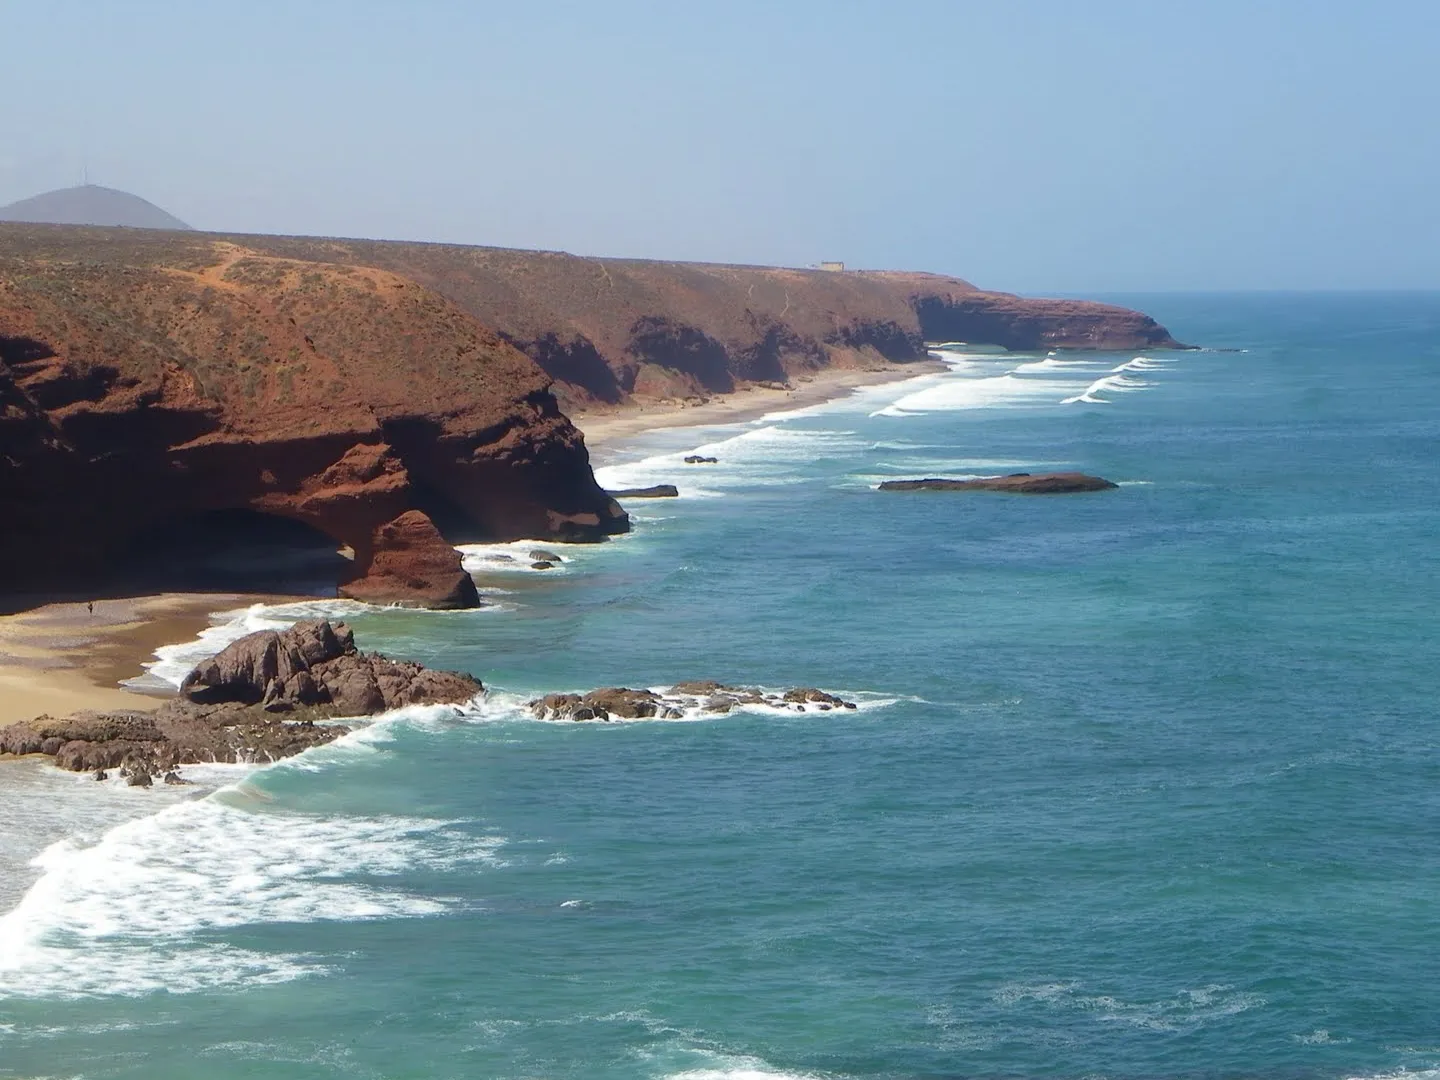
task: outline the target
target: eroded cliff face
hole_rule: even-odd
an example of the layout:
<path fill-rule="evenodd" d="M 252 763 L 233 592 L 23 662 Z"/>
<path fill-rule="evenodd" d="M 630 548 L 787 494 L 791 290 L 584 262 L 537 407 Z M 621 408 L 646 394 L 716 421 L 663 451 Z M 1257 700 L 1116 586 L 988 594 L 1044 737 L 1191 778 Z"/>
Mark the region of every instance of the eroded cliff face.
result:
<path fill-rule="evenodd" d="M 730 392 L 741 382 L 782 381 L 822 367 L 866 367 L 925 358 L 927 342 L 960 340 L 1021 350 L 1059 348 L 1098 349 L 1176 346 L 1167 331 L 1143 314 L 1115 306 L 1070 300 L 1043 300 L 985 291 L 957 278 L 910 272 L 838 272 L 578 257 L 563 253 L 404 243 L 290 238 L 245 238 L 275 254 L 386 268 L 437 291 L 520 347 L 555 378 L 563 405 L 617 404 L 631 397 L 657 398 Z"/>
<path fill-rule="evenodd" d="M 956 340 L 1016 349 L 1174 347 L 1169 332 L 1141 313 L 1103 304 L 1032 299 L 983 291 L 959 279 L 920 273 L 840 272 L 587 258 L 558 253 L 422 244 L 0 224 L 0 511 L 0 594 L 75 586 L 107 573 L 128 549 L 174 524 L 207 512 L 248 511 L 304 523 L 354 554 L 345 593 L 366 599 L 459 607 L 476 601 L 452 544 L 484 539 L 594 540 L 628 528 L 627 516 L 595 483 L 583 439 L 559 408 L 724 393 L 750 382 L 781 382 L 824 367 L 870 367 L 925 358 L 926 342 Z"/>
<path fill-rule="evenodd" d="M 173 243 L 134 231 L 7 226 L 0 230 L 0 499 L 7 525 L 0 533 L 0 592 L 37 591 L 101 580 L 134 542 L 203 512 L 242 509 L 303 522 L 354 553 L 347 593 L 367 599 L 449 606 L 474 605 L 475 591 L 451 543 L 477 539 L 597 540 L 629 528 L 625 513 L 595 483 L 581 435 L 559 410 L 547 376 L 533 361 L 451 302 L 420 285 L 383 270 L 279 258 L 208 237 Z"/>

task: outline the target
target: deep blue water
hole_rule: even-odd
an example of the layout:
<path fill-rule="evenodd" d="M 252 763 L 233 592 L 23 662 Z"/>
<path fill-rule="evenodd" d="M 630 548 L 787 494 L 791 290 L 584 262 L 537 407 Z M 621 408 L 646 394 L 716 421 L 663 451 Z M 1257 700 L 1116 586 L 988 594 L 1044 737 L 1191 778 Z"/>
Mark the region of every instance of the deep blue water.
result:
<path fill-rule="evenodd" d="M 1013 356 L 947 351 L 953 370 L 826 407 L 720 430 L 661 432 L 628 449 L 600 475 L 610 485 L 675 481 L 685 498 L 632 504 L 637 532 L 600 548 L 565 547 L 561 572 L 522 571 L 524 545 L 468 553 L 497 607 L 463 615 L 344 610 L 364 646 L 476 672 L 493 693 L 469 714 L 417 710 L 302 758 L 247 775 L 207 798 L 145 803 L 150 793 L 104 792 L 119 825 L 49 849 L 20 908 L 0 920 L 0 1076 L 531 1078 L 1370 1076 L 1440 1070 L 1440 723 L 1436 703 L 1440 509 L 1432 491 L 1440 441 L 1440 295 L 1123 297 L 1211 351 Z M 518 705 L 538 692 L 704 678 L 774 686 L 815 685 L 858 697 L 861 710 L 606 725 L 534 722 Z M 1064 468 L 1119 480 L 1119 490 L 1080 497 L 878 493 L 881 478 Z M 704 445 L 721 464 L 685 467 L 677 458 Z M 253 610 L 236 627 L 288 615 Z"/>

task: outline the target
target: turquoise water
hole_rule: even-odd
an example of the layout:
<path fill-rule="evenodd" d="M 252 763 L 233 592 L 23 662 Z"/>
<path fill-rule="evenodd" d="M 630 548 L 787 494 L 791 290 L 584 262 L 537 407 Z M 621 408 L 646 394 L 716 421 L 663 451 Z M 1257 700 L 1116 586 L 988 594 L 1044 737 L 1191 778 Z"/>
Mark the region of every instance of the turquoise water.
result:
<path fill-rule="evenodd" d="M 676 481 L 686 498 L 632 504 L 637 532 L 602 548 L 557 547 L 565 568 L 544 574 L 498 558 L 528 546 L 467 553 L 496 607 L 464 614 L 380 612 L 339 605 L 365 646 L 476 672 L 493 692 L 473 710 L 416 710 L 272 769 L 206 777 L 218 793 L 159 806 L 146 793 L 104 792 L 110 820 L 46 851 L 24 900 L 0 922 L 0 1077 L 938 1077 L 1372 1076 L 1440 1070 L 1440 753 L 1434 632 L 1440 601 L 1440 507 L 1432 493 L 1440 430 L 1440 296 L 1165 297 L 1133 298 L 1185 340 L 1234 351 L 1045 357 L 946 352 L 953 370 L 832 405 L 725 429 L 656 433 L 601 471 L 607 484 Z M 858 697 L 859 712 L 591 725 L 534 722 L 518 706 L 538 692 L 704 677 L 771 686 L 816 685 Z M 875 492 L 881 478 L 1066 468 L 1121 482 L 1117 492 L 1049 498 Z M 704 445 L 719 466 L 683 466 L 677 457 Z M 233 621 L 240 628 L 288 613 L 254 611 Z"/>

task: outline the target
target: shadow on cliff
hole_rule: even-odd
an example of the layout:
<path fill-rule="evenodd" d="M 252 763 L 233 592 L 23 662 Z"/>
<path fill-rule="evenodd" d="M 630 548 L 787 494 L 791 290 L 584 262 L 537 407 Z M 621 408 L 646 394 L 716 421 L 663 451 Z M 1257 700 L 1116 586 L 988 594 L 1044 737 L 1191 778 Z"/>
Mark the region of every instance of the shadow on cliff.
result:
<path fill-rule="evenodd" d="M 174 519 L 138 534 L 118 552 L 107 576 L 110 586 L 145 592 L 172 590 L 210 592 L 245 592 L 290 594 L 334 597 L 337 585 L 354 574 L 354 562 L 339 553 L 335 540 L 301 522 L 243 509 L 204 512 Z"/>

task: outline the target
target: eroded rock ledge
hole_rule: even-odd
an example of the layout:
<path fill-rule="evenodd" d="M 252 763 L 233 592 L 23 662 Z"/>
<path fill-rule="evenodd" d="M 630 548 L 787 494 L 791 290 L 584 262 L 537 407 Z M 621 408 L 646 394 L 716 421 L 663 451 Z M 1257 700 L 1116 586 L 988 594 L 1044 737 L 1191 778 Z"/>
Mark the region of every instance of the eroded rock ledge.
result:
<path fill-rule="evenodd" d="M 329 718 L 365 716 L 414 704 L 460 704 L 484 690 L 479 681 L 463 673 L 425 669 L 422 665 L 359 652 L 348 626 L 322 620 L 299 623 L 285 631 L 261 631 L 242 638 L 193 670 L 183 682 L 180 696 L 152 712 L 81 712 L 62 720 L 46 716 L 0 729 L 0 753 L 50 755 L 60 768 L 98 773 L 118 768 L 133 786 L 149 786 L 156 777 L 179 783 L 178 766 L 206 762 L 274 761 L 329 742 L 351 730 Z"/>
<path fill-rule="evenodd" d="M 857 704 L 815 688 L 799 688 L 778 692 L 768 692 L 757 688 L 731 686 L 712 681 L 691 681 L 676 684 L 664 692 L 616 687 L 598 689 L 583 695 L 571 693 L 551 694 L 528 703 L 532 715 L 541 720 L 604 721 L 615 719 L 681 719 L 690 713 L 727 714 L 737 708 L 749 705 L 761 705 L 795 712 L 854 710 Z"/>

